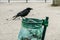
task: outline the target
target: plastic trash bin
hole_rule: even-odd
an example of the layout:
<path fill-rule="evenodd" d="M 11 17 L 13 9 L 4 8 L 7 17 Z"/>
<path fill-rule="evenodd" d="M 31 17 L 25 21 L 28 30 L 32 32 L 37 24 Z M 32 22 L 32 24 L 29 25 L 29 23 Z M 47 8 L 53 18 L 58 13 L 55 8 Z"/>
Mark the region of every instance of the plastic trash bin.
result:
<path fill-rule="evenodd" d="M 30 18 L 26 18 L 22 19 L 22 25 L 20 26 L 22 26 L 18 35 L 18 40 L 44 40 L 46 29 L 48 25 L 48 17 L 45 18 L 47 19 L 40 19 Z"/>

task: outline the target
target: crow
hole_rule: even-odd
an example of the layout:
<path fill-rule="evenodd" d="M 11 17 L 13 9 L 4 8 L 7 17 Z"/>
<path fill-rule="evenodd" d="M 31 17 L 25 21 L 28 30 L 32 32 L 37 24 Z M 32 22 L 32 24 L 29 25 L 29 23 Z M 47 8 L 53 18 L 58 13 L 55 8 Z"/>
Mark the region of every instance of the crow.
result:
<path fill-rule="evenodd" d="M 24 17 L 28 15 L 30 11 L 30 10 L 34 9 L 29 7 L 27 8 L 22 11 L 17 13 L 17 15 L 13 16 L 13 20 L 15 20 L 18 16 L 19 18 L 19 16 L 23 18 Z"/>

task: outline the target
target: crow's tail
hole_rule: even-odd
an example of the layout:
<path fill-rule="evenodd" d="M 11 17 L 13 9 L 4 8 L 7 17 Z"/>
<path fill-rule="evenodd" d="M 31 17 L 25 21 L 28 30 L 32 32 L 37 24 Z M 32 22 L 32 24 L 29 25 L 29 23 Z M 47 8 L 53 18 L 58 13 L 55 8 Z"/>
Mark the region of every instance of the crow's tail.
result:
<path fill-rule="evenodd" d="M 13 16 L 13 20 L 14 20 L 18 17 L 16 16 L 17 15 Z"/>

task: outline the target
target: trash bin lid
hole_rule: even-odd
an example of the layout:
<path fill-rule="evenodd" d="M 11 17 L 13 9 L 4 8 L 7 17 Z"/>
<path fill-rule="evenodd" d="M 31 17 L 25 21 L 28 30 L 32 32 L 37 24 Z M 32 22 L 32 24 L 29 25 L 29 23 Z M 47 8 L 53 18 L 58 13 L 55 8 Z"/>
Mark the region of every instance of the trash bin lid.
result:
<path fill-rule="evenodd" d="M 22 25 L 23 27 L 32 28 L 38 28 L 42 27 L 43 20 L 32 18 L 24 18 L 26 19 L 22 19 Z"/>

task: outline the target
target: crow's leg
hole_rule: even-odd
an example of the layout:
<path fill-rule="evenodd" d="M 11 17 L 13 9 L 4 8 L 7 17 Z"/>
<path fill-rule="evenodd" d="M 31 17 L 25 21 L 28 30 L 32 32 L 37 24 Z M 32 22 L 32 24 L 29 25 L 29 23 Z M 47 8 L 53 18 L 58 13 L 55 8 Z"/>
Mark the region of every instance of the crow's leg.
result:
<path fill-rule="evenodd" d="M 24 18 L 26 18 L 25 16 Z"/>
<path fill-rule="evenodd" d="M 28 18 L 26 16 L 23 18 Z"/>
<path fill-rule="evenodd" d="M 22 18 L 24 19 L 28 17 L 26 17 L 26 16 Z"/>

